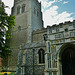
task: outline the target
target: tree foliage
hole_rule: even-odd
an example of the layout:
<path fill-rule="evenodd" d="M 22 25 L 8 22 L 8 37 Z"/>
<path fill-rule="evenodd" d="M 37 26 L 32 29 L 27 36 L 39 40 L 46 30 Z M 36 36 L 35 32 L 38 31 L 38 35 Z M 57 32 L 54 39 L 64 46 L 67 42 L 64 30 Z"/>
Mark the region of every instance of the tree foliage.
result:
<path fill-rule="evenodd" d="M 9 55 L 11 51 L 10 48 L 9 43 L 9 39 L 12 37 L 11 30 L 15 25 L 15 21 L 13 20 L 15 20 L 15 16 L 10 15 L 9 17 L 5 11 L 5 7 L 6 7 L 3 2 L 0 2 L 0 57 L 4 58 L 5 56 Z"/>

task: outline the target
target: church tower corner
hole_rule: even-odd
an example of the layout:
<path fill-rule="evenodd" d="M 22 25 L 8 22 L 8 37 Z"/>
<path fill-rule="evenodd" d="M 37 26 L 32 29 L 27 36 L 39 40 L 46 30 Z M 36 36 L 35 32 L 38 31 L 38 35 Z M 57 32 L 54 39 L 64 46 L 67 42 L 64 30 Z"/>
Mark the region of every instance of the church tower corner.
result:
<path fill-rule="evenodd" d="M 15 20 L 16 24 L 17 25 L 13 28 L 15 29 L 12 29 L 12 38 L 10 40 L 10 47 L 12 51 L 11 55 L 12 56 L 8 57 L 8 63 L 9 69 L 7 70 L 12 71 L 10 70 L 15 71 L 16 71 L 16 67 L 18 63 L 18 54 L 20 50 L 20 46 L 23 45 L 25 46 L 27 43 L 31 43 L 32 41 L 32 33 L 34 30 L 41 29 L 43 28 L 43 24 L 42 17 L 41 7 L 40 3 L 36 0 L 14 0 L 14 6 L 12 8 L 12 15 L 16 16 Z"/>

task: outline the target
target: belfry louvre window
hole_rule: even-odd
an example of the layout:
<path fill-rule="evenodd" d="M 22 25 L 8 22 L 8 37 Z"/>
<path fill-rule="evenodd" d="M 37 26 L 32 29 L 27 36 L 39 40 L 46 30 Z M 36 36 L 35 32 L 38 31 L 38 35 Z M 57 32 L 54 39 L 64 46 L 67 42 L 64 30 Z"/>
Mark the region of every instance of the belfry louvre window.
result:
<path fill-rule="evenodd" d="M 25 12 L 25 4 L 23 4 L 22 7 L 22 13 Z"/>
<path fill-rule="evenodd" d="M 17 8 L 17 14 L 20 14 L 20 9 L 21 9 L 19 5 Z"/>
<path fill-rule="evenodd" d="M 39 15 L 39 11 L 37 9 L 37 17 Z"/>
<path fill-rule="evenodd" d="M 45 63 L 45 59 L 44 54 L 45 53 L 43 49 L 40 49 L 38 53 L 39 55 L 39 64 L 41 64 Z"/>
<path fill-rule="evenodd" d="M 36 14 L 36 8 L 34 6 L 34 14 Z"/>

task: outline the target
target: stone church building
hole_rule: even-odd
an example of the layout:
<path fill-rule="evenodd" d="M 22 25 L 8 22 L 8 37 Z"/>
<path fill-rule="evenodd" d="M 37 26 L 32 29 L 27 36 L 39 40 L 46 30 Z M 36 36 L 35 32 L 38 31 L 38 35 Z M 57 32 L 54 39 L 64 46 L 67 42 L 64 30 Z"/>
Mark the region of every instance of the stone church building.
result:
<path fill-rule="evenodd" d="M 16 20 L 16 25 L 14 29 L 11 30 L 12 34 L 12 38 L 10 40 L 10 45 L 12 52 L 10 57 L 8 57 L 8 66 L 7 71 L 15 72 L 20 75 L 75 75 L 75 42 L 75 20 L 72 22 L 69 21 L 64 23 L 61 23 L 58 25 L 47 26 L 47 28 L 44 28 L 43 24 L 41 8 L 41 3 L 38 2 L 38 0 L 14 0 L 14 5 L 12 9 L 12 15 L 16 16 L 15 22 Z"/>
<path fill-rule="evenodd" d="M 12 52 L 10 57 L 9 55 L 8 62 L 8 71 L 15 71 L 13 72 L 18 71 L 16 72 L 20 75 L 44 75 L 45 63 L 45 57 L 44 53 L 45 55 L 46 46 L 45 42 L 43 38 L 43 35 L 47 33 L 47 29 L 43 27 L 42 13 L 41 10 L 41 3 L 38 2 L 38 0 L 14 0 L 14 5 L 12 9 L 12 15 L 16 16 L 15 22 L 16 20 L 16 25 L 14 29 L 12 29 L 12 38 L 10 40 L 10 45 Z"/>

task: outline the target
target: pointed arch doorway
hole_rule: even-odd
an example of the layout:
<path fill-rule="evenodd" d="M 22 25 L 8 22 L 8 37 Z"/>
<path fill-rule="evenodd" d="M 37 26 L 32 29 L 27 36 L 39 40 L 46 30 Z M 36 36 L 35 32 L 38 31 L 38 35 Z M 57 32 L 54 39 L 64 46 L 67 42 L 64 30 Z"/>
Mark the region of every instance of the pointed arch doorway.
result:
<path fill-rule="evenodd" d="M 62 75 L 75 75 L 75 49 L 71 47 L 68 47 L 64 49 L 61 55 L 61 59 L 62 69 Z"/>

